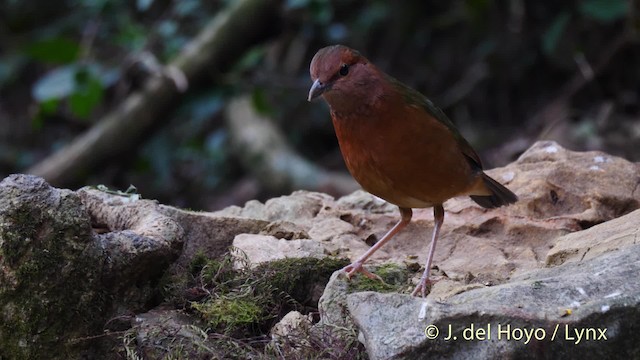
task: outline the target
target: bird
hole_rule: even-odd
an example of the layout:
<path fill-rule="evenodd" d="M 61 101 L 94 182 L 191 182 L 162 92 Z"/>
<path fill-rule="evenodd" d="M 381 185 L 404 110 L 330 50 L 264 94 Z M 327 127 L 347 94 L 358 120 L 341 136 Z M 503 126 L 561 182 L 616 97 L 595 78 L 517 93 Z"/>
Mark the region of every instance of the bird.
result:
<path fill-rule="evenodd" d="M 370 278 L 380 279 L 362 266 L 368 258 L 410 223 L 414 209 L 433 207 L 434 225 L 424 271 L 412 295 L 425 297 L 428 285 L 432 284 L 429 275 L 440 230 L 444 221 L 444 202 L 457 196 L 468 196 L 481 207 L 490 209 L 514 203 L 519 199 L 514 193 L 484 173 L 481 160 L 470 144 L 463 137 L 449 118 L 424 95 L 382 71 L 356 50 L 343 45 L 333 45 L 319 49 L 310 62 L 311 86 L 308 95 L 308 102 L 320 97 L 327 103 L 339 146 L 347 169 L 364 190 L 397 206 L 400 213 L 400 219 L 385 235 L 361 256 L 341 270 L 349 279 L 358 272 Z"/>

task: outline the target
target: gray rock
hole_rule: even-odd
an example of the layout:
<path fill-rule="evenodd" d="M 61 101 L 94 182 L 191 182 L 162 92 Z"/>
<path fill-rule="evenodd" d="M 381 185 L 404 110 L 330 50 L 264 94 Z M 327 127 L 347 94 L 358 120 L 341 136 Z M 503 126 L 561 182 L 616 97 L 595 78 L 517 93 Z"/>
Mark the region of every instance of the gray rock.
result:
<path fill-rule="evenodd" d="M 162 213 L 175 219 L 184 230 L 185 241 L 180 255 L 177 261 L 172 266 L 172 272 L 179 272 L 187 268 L 197 255 L 204 256 L 210 258 L 216 258 L 227 252 L 235 237 L 240 234 L 256 234 L 261 232 L 270 223 L 264 220 L 238 217 L 216 216 L 210 213 L 202 212 L 187 211 L 163 205 L 160 209 Z"/>
<path fill-rule="evenodd" d="M 251 266 L 255 266 L 261 263 L 288 258 L 309 258 L 307 257 L 321 258 L 325 257 L 324 248 L 319 242 L 307 239 L 288 240 L 284 239 L 278 239 L 272 236 L 248 234 L 241 234 L 236 236 L 233 243 L 234 251 L 232 252 L 236 268 L 242 268 L 247 261 Z"/>
<path fill-rule="evenodd" d="M 297 357 L 303 358 L 304 349 L 309 349 L 311 345 L 309 340 L 310 330 L 312 323 L 312 316 L 303 314 L 297 311 L 291 311 L 284 316 L 279 322 L 272 327 L 271 334 L 271 346 L 278 349 L 278 353 L 286 354 Z"/>
<path fill-rule="evenodd" d="M 547 266 L 554 266 L 569 262 L 581 261 L 593 258 L 610 251 L 618 250 L 627 246 L 639 243 L 640 237 L 640 209 L 629 214 L 606 222 L 602 224 L 580 232 L 571 233 L 558 238 L 553 246 L 548 253 L 545 261 Z"/>
<path fill-rule="evenodd" d="M 593 359 L 612 358 L 638 358 L 640 354 L 640 334 L 638 330 L 640 295 L 640 282 L 634 280 L 640 272 L 640 245 L 633 245 L 626 249 L 609 253 L 582 263 L 571 263 L 548 269 L 535 270 L 515 278 L 503 285 L 472 290 L 453 296 L 442 302 L 396 294 L 383 294 L 368 292 L 350 294 L 347 298 L 348 310 L 365 338 L 365 344 L 371 359 L 424 359 L 555 358 Z M 425 328 L 436 326 L 440 333 L 435 339 L 427 338 Z"/>
<path fill-rule="evenodd" d="M 211 357 L 215 352 L 216 346 L 203 329 L 207 327 L 199 321 L 179 310 L 159 309 L 136 315 L 133 321 L 133 330 L 125 335 L 124 347 L 126 352 L 132 354 L 140 354 L 146 359 L 166 359 L 170 358 L 179 359 L 206 358 Z"/>
<path fill-rule="evenodd" d="M 183 239 L 183 230 L 175 220 L 160 213 L 156 202 L 138 199 L 134 196 L 107 193 L 86 188 L 77 192 L 50 187 L 42 178 L 25 175 L 11 175 L 0 182 L 0 314 L 0 357 L 10 359 L 60 359 L 88 357 L 94 358 L 101 354 L 109 339 L 101 335 L 107 327 L 116 323 L 108 320 L 135 311 L 151 301 L 155 295 L 154 285 L 171 262 L 177 258 Z"/>
<path fill-rule="evenodd" d="M 105 314 L 98 311 L 108 306 L 101 280 L 102 252 L 91 229 L 91 219 L 77 194 L 69 190 L 61 190 L 50 187 L 42 178 L 23 175 L 11 175 L 0 182 L 0 358 L 13 359 L 66 358 L 88 350 L 84 342 L 72 347 L 70 340 L 96 334 L 91 330 L 105 324 Z"/>

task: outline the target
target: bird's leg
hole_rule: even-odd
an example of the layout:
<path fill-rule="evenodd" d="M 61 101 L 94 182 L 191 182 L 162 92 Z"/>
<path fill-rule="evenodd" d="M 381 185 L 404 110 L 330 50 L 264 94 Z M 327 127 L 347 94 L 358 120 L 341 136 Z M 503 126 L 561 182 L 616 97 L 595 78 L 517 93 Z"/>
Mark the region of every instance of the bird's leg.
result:
<path fill-rule="evenodd" d="M 422 275 L 419 283 L 411 294 L 416 297 L 420 293 L 424 299 L 426 293 L 426 289 L 429 282 L 429 275 L 432 262 L 439 233 L 444 220 L 444 210 L 442 205 L 434 205 L 434 228 L 432 236 L 432 239 L 424 271 Z"/>
<path fill-rule="evenodd" d="M 381 247 L 406 226 L 406 225 L 410 223 L 412 216 L 412 210 L 409 208 L 399 208 L 401 216 L 401 218 L 386 234 L 363 255 L 351 264 L 340 270 L 345 272 L 348 278 L 351 278 L 355 273 L 360 272 L 369 278 L 381 280 L 381 278 L 363 268 L 363 263 Z"/>

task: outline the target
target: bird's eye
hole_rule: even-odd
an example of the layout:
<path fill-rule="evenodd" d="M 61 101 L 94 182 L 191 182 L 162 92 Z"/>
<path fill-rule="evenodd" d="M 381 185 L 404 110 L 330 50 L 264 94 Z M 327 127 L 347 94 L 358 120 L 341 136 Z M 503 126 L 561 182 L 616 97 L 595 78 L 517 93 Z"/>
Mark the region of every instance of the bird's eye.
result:
<path fill-rule="evenodd" d="M 342 76 L 346 76 L 349 72 L 349 65 L 345 64 L 342 64 L 340 68 L 339 73 Z"/>

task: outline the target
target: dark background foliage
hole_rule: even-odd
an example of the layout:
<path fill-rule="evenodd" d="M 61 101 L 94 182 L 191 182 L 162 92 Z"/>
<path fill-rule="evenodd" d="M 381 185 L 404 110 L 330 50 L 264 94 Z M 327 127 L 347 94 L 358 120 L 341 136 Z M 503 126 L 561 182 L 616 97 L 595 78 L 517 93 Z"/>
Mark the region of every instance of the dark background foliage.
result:
<path fill-rule="evenodd" d="M 574 150 L 598 149 L 636 161 L 640 159 L 639 97 L 640 93 L 640 48 L 637 41 L 638 22 L 636 4 L 629 0 L 579 0 L 565 1 L 483 0 L 427 1 L 288 0 L 280 2 L 279 19 L 225 71 L 213 68 L 190 84 L 189 89 L 134 147 L 123 149 L 94 168 L 76 174 L 66 183 L 53 185 L 76 187 L 97 183 L 124 190 L 133 183 L 144 196 L 178 206 L 210 210 L 256 198 L 263 200 L 295 189 L 263 186 L 264 180 L 250 172 L 230 144 L 230 134 L 223 117 L 230 98 L 249 93 L 254 107 L 282 130 L 293 150 L 326 169 L 344 170 L 325 104 L 307 102 L 309 61 L 318 48 L 339 42 L 356 48 L 385 71 L 425 93 L 448 114 L 485 160 L 487 168 L 507 164 L 537 139 L 553 139 Z M 172 59 L 219 13 L 234 1 L 171 0 L 65 0 L 56 2 L 0 0 L 0 176 L 25 171 L 97 124 L 101 117 L 113 110 Z"/>

